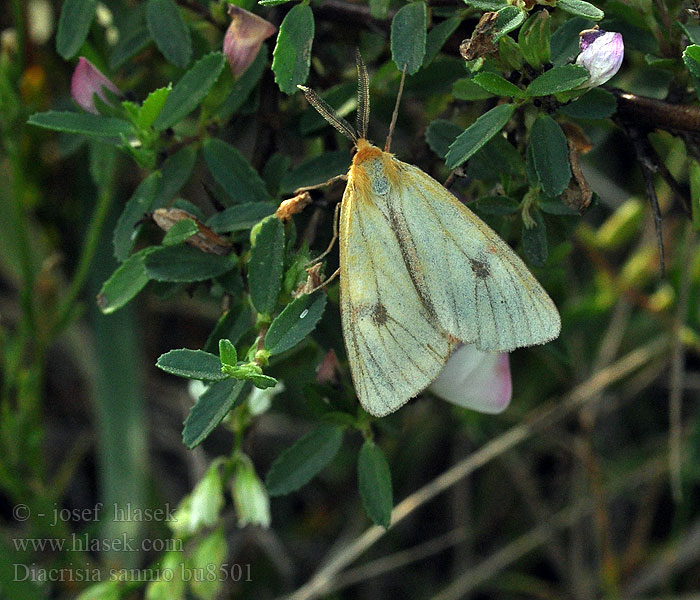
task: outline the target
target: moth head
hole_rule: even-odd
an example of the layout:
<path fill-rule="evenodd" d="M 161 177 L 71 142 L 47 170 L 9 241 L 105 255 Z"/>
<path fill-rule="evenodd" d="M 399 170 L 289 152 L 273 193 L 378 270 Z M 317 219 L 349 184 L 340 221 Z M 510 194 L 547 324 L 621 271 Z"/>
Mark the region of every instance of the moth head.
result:
<path fill-rule="evenodd" d="M 357 110 L 356 129 L 346 120 L 342 117 L 312 89 L 301 85 L 296 86 L 304 93 L 307 100 L 327 122 L 356 145 L 359 139 L 366 139 L 369 119 L 369 82 L 367 70 L 363 60 L 358 50 L 356 50 L 356 61 L 358 73 Z"/>

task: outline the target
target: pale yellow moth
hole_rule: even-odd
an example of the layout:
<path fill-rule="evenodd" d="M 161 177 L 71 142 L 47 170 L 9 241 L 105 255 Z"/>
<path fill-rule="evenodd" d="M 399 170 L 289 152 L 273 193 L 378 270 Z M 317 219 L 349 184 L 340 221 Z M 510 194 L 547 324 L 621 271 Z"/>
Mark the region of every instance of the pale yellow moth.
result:
<path fill-rule="evenodd" d="M 459 342 L 475 344 L 479 350 L 497 352 L 548 342 L 560 334 L 560 318 L 554 303 L 513 250 L 444 187 L 420 169 L 371 144 L 366 138 L 369 113 L 368 74 L 358 53 L 358 132 L 310 89 L 299 86 L 315 109 L 333 126 L 356 145 L 341 205 L 339 236 L 340 268 L 340 301 L 343 335 L 355 390 L 364 409 L 378 417 L 392 413 L 424 389 L 436 378 Z"/>

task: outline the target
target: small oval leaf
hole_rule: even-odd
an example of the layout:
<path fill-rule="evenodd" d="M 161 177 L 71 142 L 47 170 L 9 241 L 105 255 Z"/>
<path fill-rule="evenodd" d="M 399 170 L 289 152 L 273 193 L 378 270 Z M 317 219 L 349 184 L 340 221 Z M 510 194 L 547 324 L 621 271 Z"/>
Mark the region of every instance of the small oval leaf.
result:
<path fill-rule="evenodd" d="M 335 457 L 342 443 L 343 428 L 333 425 L 322 425 L 298 441 L 292 446 L 284 451 L 280 455 L 273 463 L 266 477 L 266 485 L 271 496 L 284 495 L 296 490 L 308 482 L 328 464 Z"/>
<path fill-rule="evenodd" d="M 201 350 L 181 349 L 176 349 L 163 354 L 157 359 L 156 366 L 168 373 L 186 378 L 208 381 L 223 381 L 229 377 L 221 371 L 221 363 L 219 357 L 215 355 Z"/>
<path fill-rule="evenodd" d="M 232 409 L 245 398 L 244 390 L 247 386 L 245 381 L 233 379 L 228 379 L 211 384 L 205 392 L 201 394 L 198 400 L 191 410 L 185 421 L 182 434 L 183 442 L 190 449 L 201 443 L 221 422 Z"/>
<path fill-rule="evenodd" d="M 308 76 L 315 29 L 313 11 L 307 4 L 297 4 L 289 11 L 280 25 L 277 41 L 273 54 L 272 69 L 275 75 L 275 80 L 281 91 L 289 95 L 297 92 L 297 85 L 305 83 Z"/>
<path fill-rule="evenodd" d="M 523 90 L 496 73 L 490 72 L 480 72 L 473 77 L 472 81 L 490 93 L 498 96 L 509 97 L 521 99 L 527 97 Z"/>
<path fill-rule="evenodd" d="M 587 81 L 589 77 L 589 73 L 585 67 L 572 64 L 552 68 L 539 76 L 530 83 L 526 89 L 527 95 L 531 97 L 544 96 L 571 90 L 577 88 Z"/>
<path fill-rule="evenodd" d="M 147 248 L 130 257 L 121 264 L 103 284 L 97 296 L 97 304 L 103 314 L 111 314 L 125 305 L 139 293 L 149 281 L 145 266 L 145 257 L 153 249 Z"/>
<path fill-rule="evenodd" d="M 141 182 L 127 202 L 117 222 L 112 239 L 115 258 L 121 262 L 125 261 L 132 249 L 141 227 L 140 223 L 151 208 L 154 200 L 160 177 L 160 173 L 156 172 L 148 176 Z"/>
<path fill-rule="evenodd" d="M 393 503 L 393 495 L 390 468 L 380 448 L 373 441 L 365 440 L 358 457 L 358 478 L 359 490 L 366 512 L 373 522 L 385 528 L 389 528 Z"/>
<path fill-rule="evenodd" d="M 545 224 L 542 216 L 539 210 L 533 210 L 531 215 L 535 222 L 535 225 L 528 228 L 523 222 L 522 233 L 523 251 L 529 263 L 536 267 L 541 267 L 545 266 L 548 256 L 548 244 Z"/>
<path fill-rule="evenodd" d="M 532 149 L 534 164 L 540 183 L 545 194 L 551 197 L 557 197 L 568 185 L 571 175 L 568 146 L 565 134 L 555 120 L 546 115 L 540 115 L 533 124 L 530 134 L 530 144 Z"/>
<path fill-rule="evenodd" d="M 557 7 L 571 14 L 596 21 L 604 18 L 604 12 L 592 4 L 583 0 L 558 0 Z"/>
<path fill-rule="evenodd" d="M 146 10 L 146 17 L 148 28 L 158 48 L 166 59 L 173 64 L 184 69 L 190 62 L 192 55 L 192 44 L 190 32 L 183 19 L 179 9 L 173 0 L 148 0 Z"/>
<path fill-rule="evenodd" d="M 97 0 L 65 0 L 62 6 L 58 26 L 56 41 L 57 52 L 66 60 L 74 57 L 80 49 L 86 39 L 95 14 Z"/>
<path fill-rule="evenodd" d="M 511 117 L 515 109 L 514 104 L 502 104 L 493 108 L 478 118 L 472 125 L 462 132 L 450 146 L 446 158 L 447 167 L 452 169 L 460 165 L 471 157 L 504 127 Z"/>
<path fill-rule="evenodd" d="M 426 50 L 426 39 L 427 15 L 425 2 L 420 1 L 409 3 L 398 10 L 394 16 L 391 27 L 391 48 L 392 58 L 399 71 L 403 71 L 405 65 L 407 75 L 413 75 L 421 68 Z"/>
<path fill-rule="evenodd" d="M 326 302 L 326 296 L 322 291 L 318 291 L 313 294 L 300 296 L 287 305 L 283 311 L 273 321 L 265 337 L 265 347 L 272 355 L 279 354 L 293 347 L 311 333 L 322 316 Z"/>
<path fill-rule="evenodd" d="M 163 108 L 153 124 L 154 129 L 161 131 L 174 125 L 186 117 L 198 107 L 218 78 L 223 68 L 225 61 L 223 54 L 219 52 L 213 52 L 203 57 L 192 66 L 174 86 L 164 104 Z"/>
<path fill-rule="evenodd" d="M 81 113 L 69 111 L 48 111 L 31 115 L 27 122 L 36 126 L 66 133 L 79 134 L 94 137 L 111 137 L 118 138 L 135 134 L 134 126 L 127 120 L 88 113 Z"/>
<path fill-rule="evenodd" d="M 251 250 L 248 268 L 248 279 L 251 299 L 258 313 L 270 314 L 274 311 L 281 286 L 282 279 L 285 235 L 283 224 L 276 217 L 271 217 L 263 222 L 255 240 L 255 244 Z"/>
<path fill-rule="evenodd" d="M 207 280 L 221 275 L 236 267 L 238 257 L 234 254 L 223 256 L 206 253 L 187 245 L 157 247 L 145 258 L 146 270 L 149 278 L 159 281 L 174 282 L 191 282 Z"/>
<path fill-rule="evenodd" d="M 205 143 L 202 150 L 204 159 L 213 177 L 234 202 L 262 202 L 270 200 L 265 184 L 257 172 L 241 153 L 231 145 L 219 139 L 213 138 Z"/>

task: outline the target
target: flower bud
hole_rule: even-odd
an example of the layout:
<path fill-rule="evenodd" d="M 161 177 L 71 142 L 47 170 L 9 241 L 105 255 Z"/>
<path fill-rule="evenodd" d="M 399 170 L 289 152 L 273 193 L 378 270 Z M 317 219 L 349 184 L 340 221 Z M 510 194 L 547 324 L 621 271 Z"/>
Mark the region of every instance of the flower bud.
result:
<path fill-rule="evenodd" d="M 472 344 L 458 346 L 435 381 L 430 385 L 429 390 L 441 398 L 459 406 L 480 412 L 493 414 L 502 412 L 510 404 L 512 389 L 508 353 L 490 353 L 480 351 Z"/>
<path fill-rule="evenodd" d="M 240 76 L 250 65 L 257 55 L 264 40 L 276 32 L 276 27 L 264 19 L 231 3 L 228 10 L 232 19 L 223 41 L 223 51 L 235 77 Z"/>
<path fill-rule="evenodd" d="M 581 51 L 576 60 L 576 64 L 585 67 L 590 73 L 589 80 L 583 85 L 589 88 L 601 85 L 613 77 L 620 68 L 624 54 L 624 47 L 622 35 L 616 32 L 608 32 L 597 29 L 590 29 L 581 32 L 579 45 Z"/>
<path fill-rule="evenodd" d="M 248 524 L 257 525 L 267 528 L 271 522 L 269 500 L 265 487 L 258 477 L 250 460 L 247 456 L 242 456 L 237 465 L 233 478 L 232 494 L 238 517 L 238 524 L 240 528 Z"/>
<path fill-rule="evenodd" d="M 105 88 L 118 95 L 121 95 L 119 89 L 92 64 L 89 60 L 84 57 L 80 57 L 72 77 L 71 86 L 71 93 L 74 100 L 80 107 L 86 111 L 94 114 L 98 114 L 94 98 L 95 93 L 102 101 L 109 102 L 103 89 Z"/>

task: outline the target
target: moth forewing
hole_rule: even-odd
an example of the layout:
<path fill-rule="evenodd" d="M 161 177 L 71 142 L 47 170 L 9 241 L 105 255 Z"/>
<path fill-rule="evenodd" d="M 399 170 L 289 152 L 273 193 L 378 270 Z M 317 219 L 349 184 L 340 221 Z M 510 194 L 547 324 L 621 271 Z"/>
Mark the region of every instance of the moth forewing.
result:
<path fill-rule="evenodd" d="M 456 344 L 456 340 L 435 323 L 418 294 L 403 260 L 401 248 L 375 192 L 366 185 L 368 168 L 356 162 L 351 169 L 341 208 L 339 245 L 340 251 L 340 298 L 343 333 L 353 380 L 360 402 L 367 411 L 376 416 L 383 416 L 396 410 L 426 387 L 438 375 Z M 381 163 L 371 162 L 371 169 L 381 168 Z M 382 174 L 375 174 L 374 181 Z"/>

